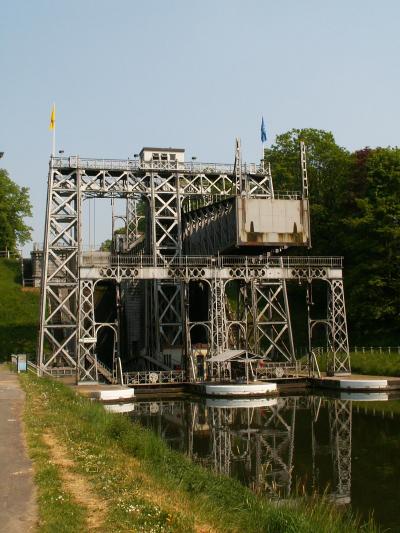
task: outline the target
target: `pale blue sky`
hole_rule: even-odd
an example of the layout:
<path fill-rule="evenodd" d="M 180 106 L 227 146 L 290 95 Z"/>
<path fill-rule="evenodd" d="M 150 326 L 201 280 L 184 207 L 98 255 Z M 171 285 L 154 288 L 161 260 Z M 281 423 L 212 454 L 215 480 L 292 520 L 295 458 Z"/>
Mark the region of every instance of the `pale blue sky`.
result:
<path fill-rule="evenodd" d="M 57 149 L 87 157 L 131 157 L 144 145 L 185 147 L 188 157 L 195 155 L 202 161 L 229 162 L 233 160 L 234 137 L 241 136 L 245 161 L 254 161 L 260 158 L 260 120 L 264 114 L 269 142 L 273 142 L 275 135 L 294 127 L 314 127 L 333 131 L 338 143 L 351 149 L 369 146 L 398 145 L 400 77 L 399 69 L 400 35 L 400 1 L 344 0 L 246 0 L 145 0 L 91 0 L 2 0 L 0 11 L 0 151 L 6 151 L 1 164 L 18 183 L 29 186 L 34 207 L 34 241 L 42 241 L 48 160 L 52 144 L 48 124 L 52 101 L 57 103 Z M 105 239 L 107 227 L 99 205 L 97 240 Z"/>

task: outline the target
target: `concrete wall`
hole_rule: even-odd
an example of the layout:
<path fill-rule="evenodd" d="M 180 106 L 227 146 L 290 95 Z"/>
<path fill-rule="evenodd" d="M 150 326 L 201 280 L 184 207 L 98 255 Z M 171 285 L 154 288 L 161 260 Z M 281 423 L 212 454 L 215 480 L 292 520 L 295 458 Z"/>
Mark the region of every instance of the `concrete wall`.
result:
<path fill-rule="evenodd" d="M 308 200 L 275 199 L 253 198 L 237 198 L 237 218 L 238 246 L 257 245 L 282 246 L 307 245 L 309 241 L 310 235 L 308 220 Z"/>

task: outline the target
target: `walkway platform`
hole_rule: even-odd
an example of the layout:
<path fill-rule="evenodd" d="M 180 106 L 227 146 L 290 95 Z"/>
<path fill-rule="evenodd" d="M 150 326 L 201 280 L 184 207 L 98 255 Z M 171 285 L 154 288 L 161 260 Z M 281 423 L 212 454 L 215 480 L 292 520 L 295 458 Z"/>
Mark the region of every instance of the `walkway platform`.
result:
<path fill-rule="evenodd" d="M 36 496 L 36 490 L 34 484 L 32 463 L 27 454 L 22 418 L 25 395 L 19 384 L 17 375 L 2 364 L 0 368 L 0 468 L 1 475 L 0 490 L 0 530 L 6 533 L 25 533 L 36 530 L 37 511 Z"/>
<path fill-rule="evenodd" d="M 352 374 L 347 376 L 324 376 L 320 378 L 311 378 L 311 383 L 314 387 L 352 392 L 385 391 L 400 390 L 400 377 L 395 377 L 373 376 Z"/>

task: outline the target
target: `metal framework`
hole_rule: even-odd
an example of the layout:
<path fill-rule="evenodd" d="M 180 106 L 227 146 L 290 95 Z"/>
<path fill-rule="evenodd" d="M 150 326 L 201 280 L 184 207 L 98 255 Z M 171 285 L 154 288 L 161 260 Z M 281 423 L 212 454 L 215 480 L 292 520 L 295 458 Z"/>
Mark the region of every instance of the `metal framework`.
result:
<path fill-rule="evenodd" d="M 334 501 L 339 504 L 347 504 L 351 502 L 351 481 L 352 427 L 352 401 L 348 400 L 334 399 L 326 401 L 319 397 L 313 397 L 311 400 L 312 428 L 311 434 L 312 438 L 312 454 L 313 468 L 314 490 L 317 490 L 317 474 L 316 461 L 317 455 L 326 454 L 330 454 L 332 458 L 334 485 L 332 488 L 331 496 Z M 329 427 L 329 445 L 322 446 L 317 442 L 316 435 L 316 425 L 320 416 L 321 406 L 327 404 Z"/>
<path fill-rule="evenodd" d="M 258 256 L 254 257 L 188 256 L 183 254 L 183 213 L 190 217 L 193 223 L 205 227 L 209 218 L 214 220 L 227 205 L 223 200 L 236 195 L 259 198 L 274 198 L 274 194 L 269 165 L 249 165 L 241 163 L 240 142 L 236 143 L 235 165 L 223 165 L 169 161 L 115 160 L 84 159 L 77 157 L 52 157 L 50 162 L 44 246 L 38 362 L 42 371 L 50 371 L 54 367 L 76 367 L 78 382 L 97 381 L 99 372 L 104 376 L 96 356 L 97 333 L 101 325 L 95 320 L 93 290 L 98 281 L 112 281 L 118 289 L 123 282 L 136 288 L 139 280 L 144 284 L 145 344 L 143 358 L 160 369 L 167 367 L 161 356 L 166 349 L 181 350 L 185 364 L 189 358 L 191 324 L 188 319 L 188 284 L 193 281 L 207 282 L 209 289 L 209 317 L 200 323 L 209 331 L 210 354 L 222 352 L 241 336 L 241 342 L 269 359 L 295 360 L 286 285 L 286 281 L 323 279 L 327 281 L 330 296 L 327 323 L 335 371 L 344 373 L 350 370 L 341 263 L 340 259 L 325 258 Z M 121 198 L 126 200 L 126 253 L 112 255 L 99 252 L 84 253 L 82 245 L 82 203 L 84 198 Z M 226 286 L 230 281 L 241 285 L 236 319 L 231 317 Z M 147 204 L 145 256 L 139 228 L 138 200 L 143 200 Z M 303 145 L 301 150 L 303 198 L 309 196 L 305 160 L 305 150 Z M 106 323 L 115 330 L 116 346 L 120 342 L 117 325 Z M 214 235 L 213 242 L 216 249 L 221 246 L 220 235 Z M 193 216 L 193 209 L 203 210 L 201 216 Z M 239 336 L 232 333 L 233 325 L 242 332 Z"/>

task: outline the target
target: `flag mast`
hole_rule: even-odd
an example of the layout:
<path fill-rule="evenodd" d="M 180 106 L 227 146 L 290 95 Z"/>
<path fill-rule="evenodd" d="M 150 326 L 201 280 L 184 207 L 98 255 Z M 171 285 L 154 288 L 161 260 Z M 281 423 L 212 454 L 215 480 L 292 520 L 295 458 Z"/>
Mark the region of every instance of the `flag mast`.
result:
<path fill-rule="evenodd" d="M 55 155 L 55 139 L 56 135 L 55 116 L 56 111 L 55 107 L 55 103 L 53 103 L 50 119 L 49 130 L 52 130 L 52 152 L 51 154 L 53 158 Z"/>
<path fill-rule="evenodd" d="M 266 131 L 264 122 L 264 118 L 262 116 L 261 129 L 261 133 L 262 153 L 262 164 L 263 170 L 265 167 L 265 162 L 264 157 L 265 159 L 265 143 L 267 139 Z"/>

